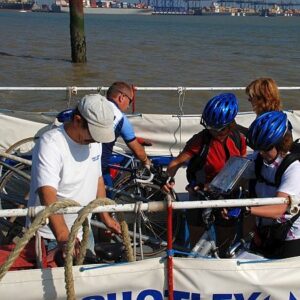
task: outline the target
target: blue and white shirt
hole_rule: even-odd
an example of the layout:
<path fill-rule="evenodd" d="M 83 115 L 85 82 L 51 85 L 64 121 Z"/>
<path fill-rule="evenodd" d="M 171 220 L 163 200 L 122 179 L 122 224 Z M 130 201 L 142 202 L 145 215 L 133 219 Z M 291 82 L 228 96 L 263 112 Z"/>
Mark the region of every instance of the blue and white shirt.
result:
<path fill-rule="evenodd" d="M 113 142 L 109 143 L 103 143 L 102 146 L 102 156 L 101 160 L 102 166 L 102 173 L 105 174 L 109 173 L 109 169 L 108 166 L 110 158 L 111 157 L 113 148 L 118 137 L 121 136 L 125 142 L 126 143 L 128 143 L 136 139 L 136 138 L 133 127 L 132 126 L 125 114 L 120 110 L 114 101 L 110 100 L 113 105 L 114 115 L 114 123 L 115 139 Z"/>

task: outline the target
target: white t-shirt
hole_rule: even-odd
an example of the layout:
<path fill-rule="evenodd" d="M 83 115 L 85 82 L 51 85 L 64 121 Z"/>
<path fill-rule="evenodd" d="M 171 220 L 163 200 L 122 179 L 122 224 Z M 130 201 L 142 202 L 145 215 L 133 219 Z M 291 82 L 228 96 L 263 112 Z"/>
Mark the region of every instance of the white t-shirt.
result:
<path fill-rule="evenodd" d="M 295 161 L 288 167 L 282 176 L 280 185 L 278 188 L 266 184 L 262 182 L 257 182 L 256 187 L 256 193 L 258 197 L 275 197 L 278 192 L 282 192 L 292 196 L 300 196 L 300 186 L 299 182 L 300 172 L 300 161 Z M 267 180 L 271 182 L 275 182 L 275 175 L 276 171 L 281 163 L 283 159 L 281 156 L 278 156 L 274 162 L 270 164 L 264 162 L 262 168 L 261 173 L 263 177 Z M 292 240 L 300 238 L 300 217 L 294 222 L 290 231 L 287 236 L 286 240 Z M 292 216 L 288 214 L 284 214 L 282 217 L 276 220 L 278 222 L 284 222 L 292 217 Z M 270 224 L 270 219 L 262 218 L 262 224 Z"/>
<path fill-rule="evenodd" d="M 82 145 L 75 142 L 68 136 L 64 129 L 63 124 L 57 128 L 48 131 L 42 135 L 35 147 L 33 154 L 31 177 L 30 196 L 28 206 L 33 206 L 40 205 L 40 200 L 37 191 L 37 189 L 43 186 L 49 186 L 54 187 L 57 191 L 58 202 L 62 198 L 75 200 L 82 205 L 86 205 L 96 198 L 99 177 L 102 176 L 100 160 L 101 162 L 102 145 L 98 143 L 94 143 L 87 145 Z M 56 239 L 48 225 L 42 227 L 39 231 L 42 237 L 50 239 Z M 70 229 L 78 214 L 64 215 L 65 221 L 69 229 Z"/>

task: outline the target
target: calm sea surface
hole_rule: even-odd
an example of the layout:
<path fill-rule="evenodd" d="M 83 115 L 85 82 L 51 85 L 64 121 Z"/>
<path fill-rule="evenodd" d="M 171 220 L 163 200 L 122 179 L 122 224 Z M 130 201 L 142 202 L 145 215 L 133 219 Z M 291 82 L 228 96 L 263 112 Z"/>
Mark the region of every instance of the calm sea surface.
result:
<path fill-rule="evenodd" d="M 114 81 L 123 80 L 139 86 L 244 86 L 254 79 L 262 76 L 273 77 L 280 86 L 300 86 L 300 17 L 283 17 L 265 18 L 261 17 L 199 16 L 131 16 L 85 15 L 85 27 L 88 63 L 84 65 L 74 65 L 70 61 L 69 14 L 0 12 L 0 86 L 107 86 Z M 53 93 L 0 92 L 0 108 L 41 111 L 58 110 L 66 107 L 66 96 L 64 92 Z M 177 92 L 139 92 L 137 96 L 137 110 L 141 112 L 154 113 L 174 113 L 179 112 Z M 204 104 L 214 93 L 187 92 L 184 101 L 184 113 L 200 113 Z M 300 91 L 295 92 L 281 92 L 285 109 L 300 109 Z M 250 107 L 243 92 L 238 92 L 241 110 L 249 110 Z M 71 101 L 78 99 L 80 94 Z"/>

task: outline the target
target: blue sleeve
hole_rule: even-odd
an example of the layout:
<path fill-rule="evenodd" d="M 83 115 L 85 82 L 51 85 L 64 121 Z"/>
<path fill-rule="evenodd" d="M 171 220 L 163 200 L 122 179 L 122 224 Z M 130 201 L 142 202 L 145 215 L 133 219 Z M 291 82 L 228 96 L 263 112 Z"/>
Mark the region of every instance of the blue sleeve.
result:
<path fill-rule="evenodd" d="M 120 133 L 121 137 L 123 138 L 126 143 L 133 141 L 136 138 L 134 130 L 131 124 L 126 116 L 124 114 L 123 120 L 123 124 Z"/>

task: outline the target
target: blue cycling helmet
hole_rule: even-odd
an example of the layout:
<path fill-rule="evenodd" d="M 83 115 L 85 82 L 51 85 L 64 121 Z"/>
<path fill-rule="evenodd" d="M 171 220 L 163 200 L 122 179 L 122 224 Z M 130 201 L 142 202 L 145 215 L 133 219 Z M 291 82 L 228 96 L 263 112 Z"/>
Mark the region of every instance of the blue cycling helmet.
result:
<path fill-rule="evenodd" d="M 288 123 L 287 115 L 280 111 L 272 111 L 263 114 L 256 118 L 249 128 L 247 136 L 247 143 L 252 149 L 257 150 L 268 150 L 274 146 L 280 143 L 283 137 L 287 131 L 289 126 Z"/>
<path fill-rule="evenodd" d="M 234 94 L 230 93 L 223 93 L 216 96 L 209 100 L 205 107 L 202 115 L 201 124 L 205 127 L 209 126 L 210 127 L 218 129 L 223 127 L 229 124 L 233 121 L 237 114 L 238 110 L 238 103 L 237 99 Z"/>

